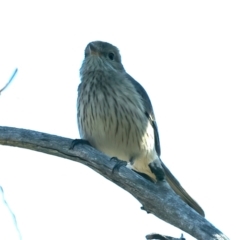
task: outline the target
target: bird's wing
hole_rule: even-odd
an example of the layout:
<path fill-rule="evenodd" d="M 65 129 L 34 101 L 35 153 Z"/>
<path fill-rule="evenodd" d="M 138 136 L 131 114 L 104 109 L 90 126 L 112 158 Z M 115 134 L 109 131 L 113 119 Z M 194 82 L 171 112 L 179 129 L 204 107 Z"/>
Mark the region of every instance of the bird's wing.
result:
<path fill-rule="evenodd" d="M 78 92 L 77 107 L 77 118 L 78 128 L 81 138 L 82 136 L 82 130 L 80 124 L 80 94 L 82 83 L 80 83 L 78 87 Z"/>
<path fill-rule="evenodd" d="M 155 144 L 155 149 L 159 157 L 160 157 L 161 153 L 160 143 L 158 131 L 157 125 L 154 114 L 152 105 L 148 95 L 144 88 L 134 79 L 128 74 L 127 75 L 127 79 L 129 79 L 135 88 L 138 93 L 142 96 L 143 104 L 144 102 L 145 114 L 146 116 L 149 120 L 154 130 Z"/>
<path fill-rule="evenodd" d="M 128 74 L 127 73 L 127 77 L 131 82 L 135 88 L 137 92 L 141 95 L 144 103 L 146 117 L 149 119 L 154 130 L 155 142 L 155 148 L 157 153 L 160 159 L 161 152 L 159 136 L 157 125 L 152 105 L 148 95 L 144 88 L 135 80 Z M 203 210 L 195 200 L 189 195 L 181 185 L 179 182 L 165 165 L 162 161 L 161 161 L 166 177 L 166 179 L 169 184 L 176 193 L 191 207 L 197 211 L 200 215 L 205 216 L 204 212 Z"/>

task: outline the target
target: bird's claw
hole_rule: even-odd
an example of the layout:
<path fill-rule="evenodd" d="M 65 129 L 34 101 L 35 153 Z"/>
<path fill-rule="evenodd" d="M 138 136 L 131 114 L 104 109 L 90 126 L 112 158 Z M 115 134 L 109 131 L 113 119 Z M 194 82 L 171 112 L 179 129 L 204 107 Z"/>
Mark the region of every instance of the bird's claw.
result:
<path fill-rule="evenodd" d="M 112 171 L 113 174 L 115 170 L 119 170 L 120 168 L 120 167 L 128 165 L 127 164 L 127 162 L 122 160 L 120 160 L 116 157 L 113 157 L 109 160 L 112 161 L 112 160 L 116 161 L 116 163 L 113 168 Z"/>
<path fill-rule="evenodd" d="M 73 150 L 75 146 L 79 144 L 83 144 L 91 146 L 91 145 L 87 140 L 83 139 L 76 139 L 72 141 L 70 146 L 69 149 L 69 150 Z"/>

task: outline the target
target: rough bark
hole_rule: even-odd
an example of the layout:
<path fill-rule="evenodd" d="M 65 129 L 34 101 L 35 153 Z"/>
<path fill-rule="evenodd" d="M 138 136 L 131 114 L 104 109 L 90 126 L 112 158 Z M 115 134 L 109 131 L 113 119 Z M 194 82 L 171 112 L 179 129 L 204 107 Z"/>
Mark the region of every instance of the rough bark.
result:
<path fill-rule="evenodd" d="M 197 213 L 180 199 L 173 191 L 165 181 L 159 184 L 155 184 L 145 179 L 136 173 L 123 166 L 113 172 L 113 170 L 116 164 L 116 160 L 111 160 L 105 155 L 90 146 L 81 144 L 76 146 L 72 151 L 69 148 L 73 139 L 70 139 L 54 135 L 28 130 L 9 127 L 0 127 L 0 144 L 5 145 L 18 147 L 53 155 L 64 158 L 84 164 L 127 191 L 135 197 L 144 207 L 144 209 L 161 219 L 188 233 L 199 240 L 224 240 L 229 239 L 202 216 Z"/>

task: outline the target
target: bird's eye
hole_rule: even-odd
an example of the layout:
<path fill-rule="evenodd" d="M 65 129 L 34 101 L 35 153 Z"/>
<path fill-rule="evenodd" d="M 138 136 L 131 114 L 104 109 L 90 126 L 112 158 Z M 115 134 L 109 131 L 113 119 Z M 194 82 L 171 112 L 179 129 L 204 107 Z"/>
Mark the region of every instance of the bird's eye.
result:
<path fill-rule="evenodd" d="M 114 59 L 114 53 L 110 52 L 108 55 L 109 59 L 112 60 Z"/>

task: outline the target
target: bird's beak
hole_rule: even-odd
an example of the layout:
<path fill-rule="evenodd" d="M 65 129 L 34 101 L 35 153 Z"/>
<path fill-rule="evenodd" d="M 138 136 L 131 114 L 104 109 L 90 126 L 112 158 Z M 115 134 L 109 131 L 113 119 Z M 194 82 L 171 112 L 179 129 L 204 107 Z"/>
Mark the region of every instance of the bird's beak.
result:
<path fill-rule="evenodd" d="M 87 50 L 90 56 L 91 55 L 95 55 L 99 56 L 100 55 L 98 50 L 96 46 L 95 47 L 94 43 L 90 43 L 88 46 Z"/>

